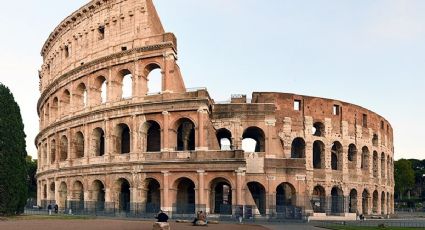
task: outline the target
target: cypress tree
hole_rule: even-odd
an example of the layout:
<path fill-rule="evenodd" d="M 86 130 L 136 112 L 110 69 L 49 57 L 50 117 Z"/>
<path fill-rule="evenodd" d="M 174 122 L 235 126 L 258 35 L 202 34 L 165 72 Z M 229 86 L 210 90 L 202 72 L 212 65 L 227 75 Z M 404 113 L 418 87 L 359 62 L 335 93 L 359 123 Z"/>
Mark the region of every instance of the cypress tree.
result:
<path fill-rule="evenodd" d="M 26 163 L 25 159 L 27 154 L 25 148 L 26 148 L 24 128 L 19 106 L 15 101 L 13 95 L 7 87 L 0 83 L 0 215 L 12 215 L 22 213 L 27 199 L 27 180 Z"/>

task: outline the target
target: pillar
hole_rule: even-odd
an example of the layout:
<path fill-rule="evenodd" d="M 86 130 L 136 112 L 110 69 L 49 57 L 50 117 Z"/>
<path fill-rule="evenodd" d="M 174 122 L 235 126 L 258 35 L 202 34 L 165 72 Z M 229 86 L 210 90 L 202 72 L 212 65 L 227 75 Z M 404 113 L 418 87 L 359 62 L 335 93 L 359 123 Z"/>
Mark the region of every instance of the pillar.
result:
<path fill-rule="evenodd" d="M 198 189 L 198 194 L 197 199 L 198 199 L 196 203 L 199 205 L 206 205 L 207 203 L 205 199 L 205 171 L 203 170 L 199 170 L 197 171 L 198 175 L 198 181 L 199 179 Z"/>
<path fill-rule="evenodd" d="M 197 150 L 208 150 L 208 148 L 206 144 L 207 143 L 205 135 L 205 117 L 208 112 L 207 111 L 205 108 L 200 108 L 198 111 L 198 128 L 197 145 Z"/>
<path fill-rule="evenodd" d="M 162 189 L 161 205 L 161 209 L 166 212 L 171 212 L 172 210 L 169 197 L 169 177 L 170 173 L 168 171 L 164 171 L 162 172 L 163 176 L 163 185 L 161 191 Z"/>
<path fill-rule="evenodd" d="M 245 171 L 241 169 L 235 171 L 237 176 L 236 185 L 236 204 L 239 205 L 243 205 L 245 204 L 245 200 L 243 198 L 243 190 L 245 179 Z"/>
<path fill-rule="evenodd" d="M 162 152 L 169 151 L 171 151 L 171 149 L 169 141 L 169 135 L 170 123 L 169 125 L 170 114 L 168 111 L 164 111 L 162 112 L 163 118 L 163 126 L 161 135 L 162 137 L 162 142 L 161 140 L 162 146 Z"/>

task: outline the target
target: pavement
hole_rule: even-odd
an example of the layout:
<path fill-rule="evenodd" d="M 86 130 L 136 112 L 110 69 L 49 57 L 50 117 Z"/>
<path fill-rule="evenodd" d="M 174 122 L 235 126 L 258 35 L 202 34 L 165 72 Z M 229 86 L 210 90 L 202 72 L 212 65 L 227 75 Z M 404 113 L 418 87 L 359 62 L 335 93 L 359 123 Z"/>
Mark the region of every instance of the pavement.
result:
<path fill-rule="evenodd" d="M 273 224 L 261 225 L 263 226 L 270 229 L 271 230 L 316 230 L 320 229 L 305 223 L 275 223 L 277 224 Z"/>

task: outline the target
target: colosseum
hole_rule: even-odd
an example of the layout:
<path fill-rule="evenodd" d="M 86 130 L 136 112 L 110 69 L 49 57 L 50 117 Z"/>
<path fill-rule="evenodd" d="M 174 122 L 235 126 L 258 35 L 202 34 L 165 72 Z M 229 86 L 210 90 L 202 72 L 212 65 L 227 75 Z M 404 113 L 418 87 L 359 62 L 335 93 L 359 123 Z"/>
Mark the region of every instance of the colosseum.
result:
<path fill-rule="evenodd" d="M 142 215 L 154 213 L 161 209 L 173 216 L 190 215 L 199 210 L 205 210 L 210 216 L 229 217 L 241 215 L 245 217 L 306 218 L 320 219 L 339 218 L 351 219 L 360 214 L 371 215 L 385 215 L 394 213 L 393 146 L 393 129 L 386 119 L 365 108 L 337 100 L 283 93 L 255 92 L 250 96 L 233 94 L 227 103 L 214 102 L 205 88 L 187 89 L 177 62 L 177 40 L 174 34 L 165 32 L 152 0 L 93 0 L 63 20 L 52 32 L 42 48 L 43 64 L 39 73 L 41 94 L 37 107 L 40 120 L 40 131 L 35 141 L 38 151 L 38 204 L 45 207 L 48 203 L 56 203 L 61 211 L 87 212 Z M 155 70 L 160 71 L 161 92 L 152 92 L 150 75 Z"/>

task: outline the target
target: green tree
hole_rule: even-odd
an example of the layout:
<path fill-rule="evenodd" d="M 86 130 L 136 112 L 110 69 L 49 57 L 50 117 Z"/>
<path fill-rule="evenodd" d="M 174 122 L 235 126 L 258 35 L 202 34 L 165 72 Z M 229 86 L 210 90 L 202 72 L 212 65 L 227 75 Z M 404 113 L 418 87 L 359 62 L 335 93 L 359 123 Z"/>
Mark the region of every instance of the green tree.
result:
<path fill-rule="evenodd" d="M 37 160 L 33 160 L 31 156 L 27 156 L 26 159 L 27 174 L 28 186 L 28 197 L 31 198 L 37 198 L 37 182 L 35 176 L 36 176 L 37 166 Z"/>
<path fill-rule="evenodd" d="M 412 162 L 408 160 L 404 159 L 402 159 L 395 162 L 394 165 L 395 188 L 395 191 L 399 193 L 399 198 L 402 199 L 402 195 L 407 191 L 411 189 L 412 189 L 415 184 L 415 173 L 412 167 Z"/>
<path fill-rule="evenodd" d="M 27 155 L 25 149 L 26 146 L 25 141 L 24 125 L 23 124 L 19 106 L 15 101 L 13 95 L 7 87 L 0 83 L 0 215 L 11 215 L 23 212 L 27 197 L 27 172 L 25 159 Z"/>

